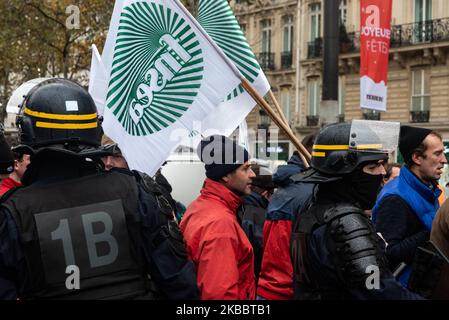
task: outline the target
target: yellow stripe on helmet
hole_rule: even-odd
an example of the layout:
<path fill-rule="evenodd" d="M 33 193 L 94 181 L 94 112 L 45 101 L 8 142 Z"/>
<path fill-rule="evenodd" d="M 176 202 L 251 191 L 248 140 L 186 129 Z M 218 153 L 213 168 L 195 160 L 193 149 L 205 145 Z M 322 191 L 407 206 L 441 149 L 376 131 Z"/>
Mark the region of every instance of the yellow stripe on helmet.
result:
<path fill-rule="evenodd" d="M 76 129 L 74 130 L 83 129 L 88 129 L 95 128 L 99 125 L 98 124 L 97 122 L 83 123 L 54 123 L 37 121 L 36 123 L 36 127 L 42 128 L 61 129 Z"/>
<path fill-rule="evenodd" d="M 349 148 L 349 146 L 347 145 L 313 145 L 313 149 L 322 150 L 348 150 Z"/>
<path fill-rule="evenodd" d="M 357 147 L 355 147 L 359 150 L 370 149 L 382 149 L 383 147 L 383 145 L 381 144 L 360 144 L 362 145 L 357 145 Z"/>
<path fill-rule="evenodd" d="M 313 148 L 315 150 L 349 150 L 349 145 L 314 145 Z M 380 149 L 384 148 L 382 144 L 361 144 L 356 146 L 356 149 L 360 150 L 371 149 Z"/>
<path fill-rule="evenodd" d="M 98 118 L 96 113 L 79 115 L 75 115 L 55 114 L 47 113 L 34 111 L 26 107 L 25 106 L 24 113 L 26 114 L 34 117 L 47 119 L 56 120 L 90 120 Z"/>
<path fill-rule="evenodd" d="M 313 151 L 312 154 L 313 157 L 324 157 L 326 156 L 325 152 L 317 152 Z"/>

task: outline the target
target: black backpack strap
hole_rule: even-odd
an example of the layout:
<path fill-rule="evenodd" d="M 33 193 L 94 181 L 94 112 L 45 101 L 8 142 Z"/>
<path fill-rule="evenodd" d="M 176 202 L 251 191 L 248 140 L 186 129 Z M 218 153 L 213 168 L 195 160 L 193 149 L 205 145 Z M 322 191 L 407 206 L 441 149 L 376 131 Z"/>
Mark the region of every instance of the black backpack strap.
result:
<path fill-rule="evenodd" d="M 8 199 L 18 190 L 24 187 L 22 186 L 17 186 L 10 189 L 6 192 L 0 197 L 0 203 L 4 202 Z"/>
<path fill-rule="evenodd" d="M 163 243 L 167 241 L 170 248 L 177 258 L 182 260 L 186 260 L 188 256 L 183 236 L 175 217 L 174 210 L 165 196 L 161 188 L 154 179 L 144 173 L 135 170 L 132 171 L 138 182 L 146 192 L 151 194 L 155 197 L 159 211 L 160 227 L 153 236 L 152 245 L 154 250 L 159 247 Z"/>
<path fill-rule="evenodd" d="M 164 222 L 163 225 L 168 220 L 174 219 L 174 209 L 171 205 L 169 200 L 165 197 L 162 189 L 155 180 L 145 173 L 134 170 L 132 172 L 136 178 L 137 182 L 141 185 L 146 192 L 152 194 L 156 198 L 159 209 L 163 215 L 162 217 Z"/>

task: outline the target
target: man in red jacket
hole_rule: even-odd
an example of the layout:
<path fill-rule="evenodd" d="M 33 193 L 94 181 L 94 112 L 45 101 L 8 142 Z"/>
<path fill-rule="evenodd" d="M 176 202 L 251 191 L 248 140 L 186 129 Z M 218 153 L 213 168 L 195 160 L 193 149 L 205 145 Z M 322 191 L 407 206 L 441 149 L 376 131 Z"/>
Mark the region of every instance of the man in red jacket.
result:
<path fill-rule="evenodd" d="M 181 229 L 185 238 L 190 259 L 194 262 L 197 270 L 197 283 L 200 290 L 201 299 L 228 300 L 245 300 L 254 299 L 256 291 L 254 269 L 254 256 L 253 249 L 237 218 L 237 209 L 242 203 L 240 197 L 251 193 L 250 186 L 255 175 L 250 166 L 248 152 L 231 140 L 223 136 L 215 135 L 202 140 L 197 148 L 201 161 L 205 163 L 206 177 L 200 196 L 190 204 L 181 222 Z"/>

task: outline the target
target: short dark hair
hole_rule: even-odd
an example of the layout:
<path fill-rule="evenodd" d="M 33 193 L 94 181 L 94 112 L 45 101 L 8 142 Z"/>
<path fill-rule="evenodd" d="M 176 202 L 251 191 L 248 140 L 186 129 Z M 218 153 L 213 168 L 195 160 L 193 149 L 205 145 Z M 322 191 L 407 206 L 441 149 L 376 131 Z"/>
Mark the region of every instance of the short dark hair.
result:
<path fill-rule="evenodd" d="M 384 179 L 385 181 L 389 179 L 391 177 L 393 170 L 393 168 L 399 168 L 399 170 L 402 166 L 401 164 L 395 163 L 388 163 L 385 165 L 385 169 L 386 173 L 384 177 Z"/>
<path fill-rule="evenodd" d="M 12 151 L 12 154 L 14 158 L 14 160 L 17 160 L 19 162 L 23 161 L 23 156 L 26 154 L 22 152 L 18 152 Z"/>
<path fill-rule="evenodd" d="M 424 142 L 425 139 L 424 139 L 417 148 L 413 149 L 408 159 L 404 159 L 405 163 L 410 167 L 415 164 L 413 160 L 412 159 L 414 154 L 417 154 L 417 156 L 422 156 L 420 157 L 426 158 L 425 153 L 426 152 L 428 147 Z M 442 141 L 443 140 L 442 135 L 435 131 L 431 131 L 426 137 L 432 135 L 436 136 L 437 137 Z"/>
<path fill-rule="evenodd" d="M 251 164 L 251 168 L 254 172 L 256 176 L 252 179 L 252 184 L 251 189 L 255 192 L 260 194 L 264 192 L 264 191 L 268 191 L 272 193 L 275 187 L 273 182 L 272 180 L 272 176 L 266 169 L 262 168 L 263 167 L 256 163 L 255 164 Z"/>

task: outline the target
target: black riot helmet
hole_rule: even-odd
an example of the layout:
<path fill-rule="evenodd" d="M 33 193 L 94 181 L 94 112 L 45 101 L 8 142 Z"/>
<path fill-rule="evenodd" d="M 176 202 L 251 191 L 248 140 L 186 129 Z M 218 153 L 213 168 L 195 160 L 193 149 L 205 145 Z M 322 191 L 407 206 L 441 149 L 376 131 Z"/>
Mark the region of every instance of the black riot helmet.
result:
<path fill-rule="evenodd" d="M 338 180 L 344 176 L 353 172 L 362 165 L 371 162 L 388 159 L 388 154 L 379 138 L 379 136 L 367 127 L 358 126 L 358 130 L 352 130 L 352 125 L 348 123 L 339 123 L 330 125 L 322 129 L 316 138 L 313 147 L 311 165 L 312 168 L 291 178 L 295 181 L 314 183 L 321 183 Z"/>
<path fill-rule="evenodd" d="M 89 147 L 99 147 L 101 138 L 101 127 L 97 115 L 97 110 L 94 101 L 86 90 L 78 84 L 72 81 L 65 79 L 56 78 L 43 81 L 31 89 L 25 97 L 20 108 L 20 113 L 17 119 L 17 124 L 20 130 L 20 138 L 21 144 L 36 149 L 43 147 L 50 146 L 61 145 L 68 149 L 73 149 Z"/>

